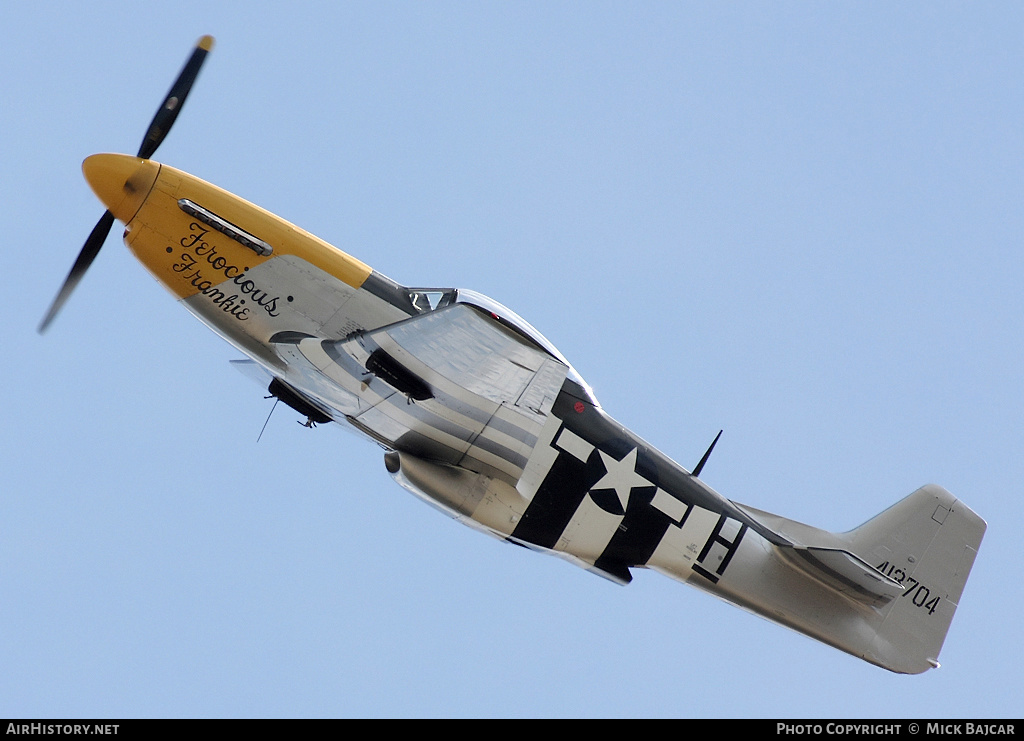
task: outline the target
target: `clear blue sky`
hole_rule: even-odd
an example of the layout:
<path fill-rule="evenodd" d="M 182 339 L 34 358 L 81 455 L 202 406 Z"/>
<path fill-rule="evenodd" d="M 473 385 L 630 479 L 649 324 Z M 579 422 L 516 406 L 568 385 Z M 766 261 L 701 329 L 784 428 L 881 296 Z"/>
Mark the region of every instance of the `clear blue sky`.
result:
<path fill-rule="evenodd" d="M 0 194 L 5 210 L 0 287 L 6 333 L 0 406 L 0 716 L 689 716 L 1020 717 L 1022 673 L 1020 542 L 1024 472 L 1024 138 L 1024 8 L 1014 3 L 212 3 L 6 2 L 0 10 Z M 135 151 L 149 120 L 199 35 L 213 33 L 218 42 L 175 128 L 156 156 L 289 218 L 404 284 L 471 287 L 506 303 L 546 334 L 587 378 L 610 414 L 689 467 L 721 427 L 726 430 L 702 478 L 727 497 L 828 529 L 848 530 L 924 483 L 943 484 L 988 520 L 989 530 L 936 671 L 917 677 L 894 676 L 657 575 L 642 572 L 623 589 L 559 561 L 491 540 L 436 513 L 391 482 L 378 447 L 335 429 L 304 430 L 282 406 L 255 443 L 272 402 L 227 363 L 238 355 L 174 303 L 113 236 L 46 337 L 34 330 L 102 208 L 80 175 L 80 162 L 94 151 Z"/>

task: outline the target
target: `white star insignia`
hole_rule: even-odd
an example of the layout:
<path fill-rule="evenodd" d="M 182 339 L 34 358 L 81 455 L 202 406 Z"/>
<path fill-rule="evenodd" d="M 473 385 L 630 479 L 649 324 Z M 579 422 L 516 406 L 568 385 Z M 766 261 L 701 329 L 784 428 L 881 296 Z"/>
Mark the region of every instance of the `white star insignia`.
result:
<path fill-rule="evenodd" d="M 617 461 L 603 451 L 599 451 L 607 473 L 596 483 L 592 486 L 590 490 L 614 489 L 624 512 L 632 489 L 638 487 L 648 487 L 654 485 L 635 471 L 638 450 L 635 448 L 620 461 Z"/>

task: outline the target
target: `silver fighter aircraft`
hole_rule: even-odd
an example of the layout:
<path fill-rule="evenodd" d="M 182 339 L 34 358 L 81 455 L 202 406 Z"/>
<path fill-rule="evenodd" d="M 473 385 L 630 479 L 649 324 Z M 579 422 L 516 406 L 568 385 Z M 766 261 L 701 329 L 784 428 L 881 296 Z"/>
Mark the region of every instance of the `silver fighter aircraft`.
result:
<path fill-rule="evenodd" d="M 39 329 L 46 328 L 99 251 L 115 219 L 125 223 L 125 244 L 187 310 L 248 357 L 235 363 L 313 424 L 334 422 L 354 429 L 385 448 L 384 465 L 400 485 L 463 523 L 504 540 L 561 557 L 617 583 L 628 584 L 633 569 L 648 568 L 698 588 L 893 672 L 919 673 L 938 665 L 938 657 L 987 524 L 942 487 L 927 485 L 849 533 L 828 532 L 725 499 L 698 478 L 713 445 L 690 472 L 616 422 L 602 407 L 585 381 L 547 339 L 510 309 L 469 289 L 403 287 L 349 255 L 276 216 L 195 177 L 150 159 L 180 110 L 213 40 L 204 36 L 161 106 L 136 156 L 104 153 L 87 158 L 83 166 L 86 178 L 106 208 Z"/>

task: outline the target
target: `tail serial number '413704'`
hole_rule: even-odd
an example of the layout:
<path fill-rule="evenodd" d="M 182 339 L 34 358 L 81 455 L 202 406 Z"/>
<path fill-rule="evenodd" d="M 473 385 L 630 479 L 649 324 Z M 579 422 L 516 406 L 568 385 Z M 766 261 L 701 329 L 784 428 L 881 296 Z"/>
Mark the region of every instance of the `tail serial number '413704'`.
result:
<path fill-rule="evenodd" d="M 622 585 L 630 581 L 632 568 L 645 567 L 690 584 L 893 672 L 918 673 L 939 665 L 937 659 L 987 525 L 981 518 L 941 487 L 927 485 L 849 533 L 831 533 L 725 499 L 697 478 L 712 448 L 690 473 L 610 418 L 570 363 L 536 330 L 507 307 L 464 288 L 407 288 L 286 221 L 202 180 L 151 159 L 182 106 L 213 40 L 203 37 L 157 113 L 136 156 L 102 153 L 85 159 L 84 175 L 106 208 L 39 329 L 44 331 L 99 251 L 116 218 L 125 224 L 124 241 L 146 268 L 192 313 L 249 358 L 235 363 L 313 423 L 335 422 L 354 428 L 386 449 L 384 465 L 399 484 L 467 525 L 529 548 L 555 554 Z"/>

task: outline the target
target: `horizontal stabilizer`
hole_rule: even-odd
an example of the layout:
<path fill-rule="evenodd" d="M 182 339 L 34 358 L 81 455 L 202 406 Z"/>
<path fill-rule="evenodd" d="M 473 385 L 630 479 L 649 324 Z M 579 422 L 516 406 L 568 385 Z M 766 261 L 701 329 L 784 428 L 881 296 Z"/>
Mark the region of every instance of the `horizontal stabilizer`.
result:
<path fill-rule="evenodd" d="M 887 602 L 901 595 L 904 590 L 903 585 L 891 578 L 886 576 L 859 557 L 845 550 L 830 548 L 803 548 L 795 547 L 793 556 L 804 561 L 807 569 L 814 569 L 816 576 L 833 588 L 856 599 L 880 602 Z"/>
<path fill-rule="evenodd" d="M 886 603 L 902 594 L 904 588 L 899 582 L 884 574 L 855 553 L 845 537 L 745 505 L 736 506 L 751 518 L 761 533 L 769 532 L 767 539 L 779 548 L 779 554 L 796 568 L 836 591 L 854 599 L 876 606 Z"/>

